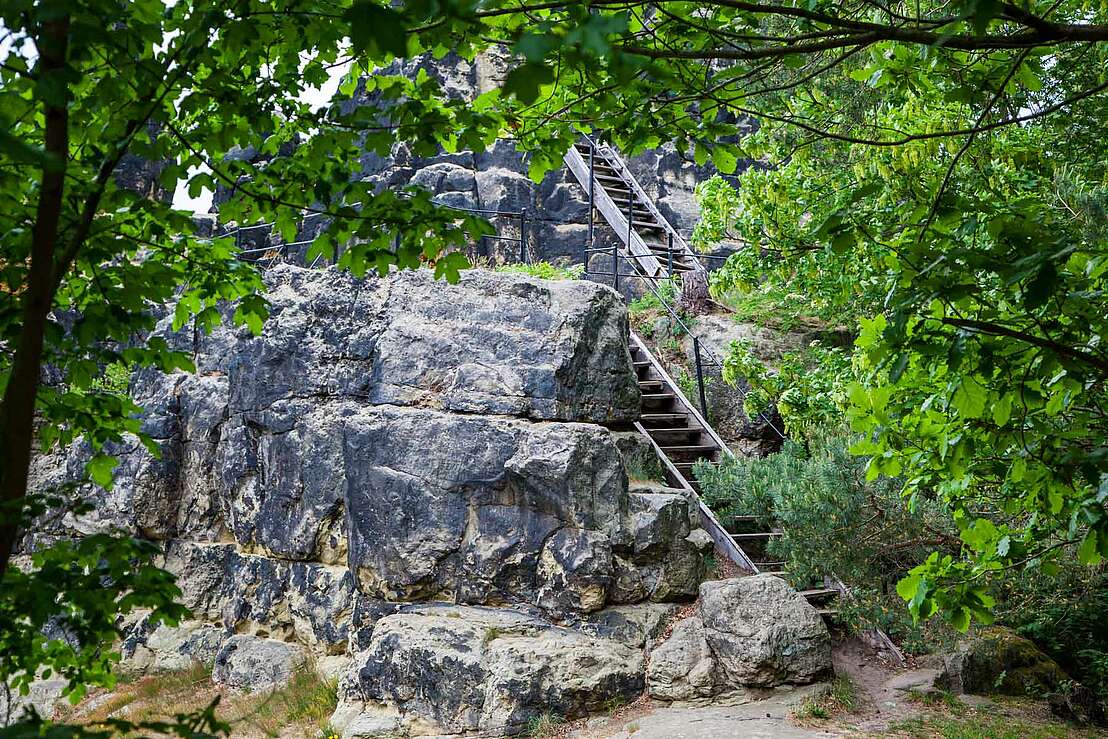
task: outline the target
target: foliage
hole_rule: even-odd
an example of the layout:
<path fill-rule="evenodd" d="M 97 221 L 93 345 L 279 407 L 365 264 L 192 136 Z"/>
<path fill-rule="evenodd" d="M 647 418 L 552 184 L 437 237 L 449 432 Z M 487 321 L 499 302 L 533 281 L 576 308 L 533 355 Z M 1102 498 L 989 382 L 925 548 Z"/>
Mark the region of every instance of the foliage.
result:
<path fill-rule="evenodd" d="M 750 386 L 744 398 L 744 411 L 751 419 L 775 402 L 785 424 L 785 432 L 803 438 L 839 424 L 850 375 L 850 359 L 840 348 L 825 348 L 816 341 L 802 350 L 784 353 L 774 368 L 770 368 L 755 355 L 749 342 L 734 341 L 723 363 L 722 377 L 732 387 L 744 379 Z"/>
<path fill-rule="evenodd" d="M 1019 609 L 1009 608 L 1008 619 L 1017 625 L 1020 633 L 1034 641 L 1080 683 L 1094 692 L 1102 703 L 1108 704 L 1108 621 L 1104 618 L 1108 609 L 1108 576 L 1101 573 L 1089 582 L 1065 588 L 1060 597 L 1055 583 L 1031 583 L 1031 589 L 1026 582 L 1018 583 L 1022 591 L 1033 590 L 1035 596 L 1030 604 Z"/>
<path fill-rule="evenodd" d="M 667 306 L 674 306 L 681 287 L 676 279 L 670 278 L 657 281 L 652 285 L 653 289 L 647 289 L 640 297 L 636 298 L 629 303 L 628 310 L 632 315 L 654 310 L 667 310 Z"/>
<path fill-rule="evenodd" d="M 1105 115 L 1102 78 L 1088 66 L 1103 67 L 1104 44 L 1086 50 L 1055 50 L 1048 64 L 1038 49 L 991 56 L 890 44 L 870 48 L 806 83 L 804 94 L 781 93 L 791 121 L 820 123 L 806 130 L 764 116 L 762 129 L 742 143 L 746 154 L 773 162 L 775 167 L 748 171 L 730 211 L 710 214 L 712 220 L 730 219 L 752 245 L 731 257 L 712 287 L 718 292 L 758 288 L 809 295 L 818 317 L 860 326 L 848 398 L 853 429 L 862 436 L 854 451 L 870 459 L 869 474 L 901 478 L 909 501 L 938 500 L 950 510 L 964 547 L 927 556 L 899 587 L 913 614 L 923 619 L 940 610 L 962 629 L 975 617 L 987 621 L 994 604 L 987 585 L 1005 570 L 1032 567 L 1050 574 L 1068 557 L 1093 565 L 1108 553 L 1108 453 L 1102 441 L 1108 434 L 1108 358 L 1101 340 L 1108 328 L 1104 299 L 1108 278 L 1108 237 L 1103 226 L 1108 194 L 1103 176 L 1106 153 L 1098 123 Z M 1002 122 L 1022 111 L 1035 111 L 1024 126 L 978 127 Z M 1063 98 L 1065 116 L 1044 116 Z M 1058 6 L 1063 17 L 1078 11 L 1075 6 Z M 973 131 L 949 139 L 951 130 Z"/>
<path fill-rule="evenodd" d="M 538 262 L 509 264 L 496 267 L 494 271 L 500 272 L 525 274 L 536 278 L 552 280 L 573 280 L 580 279 L 583 273 L 583 265 L 576 265 L 562 266 L 543 261 Z"/>
<path fill-rule="evenodd" d="M 700 209 L 700 217 L 692 233 L 691 244 L 704 252 L 720 242 L 734 237 L 733 230 L 735 223 L 735 215 L 741 205 L 738 192 L 728 181 L 717 175 L 697 184 L 694 194 Z"/>
<path fill-rule="evenodd" d="M 420 25 L 439 11 L 413 2 L 398 10 L 360 0 L 319 3 L 191 2 L 80 0 L 73 2 L 16 0 L 0 10 L 6 53 L 0 72 L 2 243 L 0 262 L 0 414 L 0 491 L 6 501 L 23 496 L 33 433 L 45 448 L 81 436 L 96 450 L 126 434 L 140 434 L 133 405 L 97 381 L 100 369 L 118 363 L 171 370 L 192 368 L 188 357 L 157 339 L 142 341 L 155 320 L 148 306 L 176 300 L 175 327 L 193 321 L 204 330 L 230 318 L 258 333 L 267 311 L 255 267 L 238 259 L 232 237 L 202 238 L 190 214 L 175 211 L 164 196 L 184 180 L 191 193 L 218 186 L 228 189 L 220 214 L 224 222 L 269 223 L 291 241 L 305 213 L 324 216 L 325 227 L 309 249 L 309 259 L 345 246 L 337 262 L 355 273 L 432 264 L 437 274 L 455 280 L 465 257 L 451 251 L 490 231 L 484 220 L 435 205 L 426 191 L 378 192 L 358 177 L 361 151 L 384 153 L 403 142 L 417 155 L 461 147 L 479 149 L 494 139 L 503 119 L 446 96 L 432 78 L 379 73 L 363 85 L 364 104 L 314 109 L 302 99 L 306 91 L 325 82 L 335 64 L 353 64 L 334 101 L 352 103 L 360 74 L 403 54 L 439 48 L 439 41 L 405 37 L 404 22 Z M 0 522 L 0 571 L 5 567 L 14 537 L 14 523 Z M 65 382 L 39 385 L 43 364 Z M 98 459 L 98 483 L 110 478 L 107 460 Z M 234 312 L 219 308 L 227 300 L 237 300 Z"/>
<path fill-rule="evenodd" d="M 120 619 L 136 609 L 150 609 L 152 622 L 177 623 L 187 612 L 173 601 L 181 594 L 170 574 L 152 564 L 160 552 L 154 543 L 118 535 L 94 534 L 75 540 L 61 540 L 32 552 L 25 567 L 8 568 L 0 582 L 0 651 L 6 656 L 0 664 L 0 682 L 26 696 L 34 679 L 55 677 L 68 681 L 63 694 L 76 703 L 90 685 L 113 686 L 115 679 L 110 670 L 120 657 L 109 646 L 121 636 Z M 47 514 L 82 513 L 88 506 L 68 505 L 61 496 L 36 496 L 28 499 L 21 514 L 24 521 Z"/>
<path fill-rule="evenodd" d="M 731 458 L 716 465 L 700 462 L 694 469 L 706 503 L 720 516 L 753 515 L 764 530 L 779 526 L 784 535 L 769 542 L 768 552 L 773 558 L 789 562 L 786 577 L 799 588 L 821 580 L 831 574 L 852 585 L 854 602 L 840 604 L 845 620 L 856 628 L 882 627 L 913 651 L 922 647 L 919 634 L 897 605 L 893 586 L 917 560 L 933 547 L 956 552 L 959 542 L 956 529 L 941 503 L 924 501 L 912 511 L 900 499 L 900 481 L 885 478 L 866 480 L 866 462 L 848 453 L 851 438 L 842 432 L 833 436 L 815 436 L 806 444 L 789 440 L 780 452 L 761 459 Z"/>

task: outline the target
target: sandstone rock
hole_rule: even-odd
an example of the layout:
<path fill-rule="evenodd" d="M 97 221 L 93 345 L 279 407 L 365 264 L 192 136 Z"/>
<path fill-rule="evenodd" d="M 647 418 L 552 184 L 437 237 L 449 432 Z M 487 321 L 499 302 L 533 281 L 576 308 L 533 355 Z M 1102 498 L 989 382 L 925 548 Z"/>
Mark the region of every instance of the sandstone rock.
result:
<path fill-rule="evenodd" d="M 186 621 L 177 626 L 158 625 L 146 638 L 142 646 L 135 650 L 128 660 L 128 667 L 146 672 L 170 672 L 186 670 L 195 662 L 211 667 L 225 637 L 224 631 L 213 624 L 195 621 Z"/>
<path fill-rule="evenodd" d="M 642 603 L 641 604 L 612 606 L 584 617 L 578 626 L 582 631 L 638 648 L 644 648 L 661 634 L 670 619 L 680 609 L 676 604 Z"/>
<path fill-rule="evenodd" d="M 648 693 L 653 698 L 671 701 L 685 701 L 713 696 L 716 692 L 715 675 L 718 667 L 704 634 L 704 627 L 699 617 L 691 617 L 678 622 L 674 627 L 669 638 L 650 653 L 646 676 Z"/>
<path fill-rule="evenodd" d="M 29 692 L 25 697 L 0 686 L 0 729 L 22 720 L 33 712 L 44 718 L 52 718 L 67 683 L 64 679 L 54 679 L 36 680 L 31 683 Z"/>
<path fill-rule="evenodd" d="M 302 648 L 285 642 L 246 635 L 237 635 L 229 638 L 216 655 L 212 677 L 213 682 L 233 688 L 255 691 L 284 685 L 290 680 L 295 670 L 306 662 L 307 656 Z"/>
<path fill-rule="evenodd" d="M 284 562 L 257 555 L 244 555 L 232 545 L 219 545 L 173 542 L 168 549 L 164 567 L 178 576 L 178 583 L 184 594 L 183 603 L 199 617 L 223 624 L 224 628 L 298 641 L 320 655 L 344 652 L 350 635 L 356 596 L 353 577 L 348 570 L 314 563 Z"/>
<path fill-rule="evenodd" d="M 597 610 L 605 604 L 607 587 L 611 578 L 612 566 L 611 543 L 605 535 L 595 532 L 562 528 L 547 541 L 540 557 L 537 573 L 539 578 L 538 603 L 551 611 L 562 612 L 569 610 L 588 612 Z"/>
<path fill-rule="evenodd" d="M 783 580 L 775 576 L 763 574 L 720 581 L 706 582 L 700 588 L 700 613 L 704 626 L 704 635 L 720 668 L 719 680 L 729 686 L 772 686 L 784 683 L 808 683 L 819 679 L 832 671 L 830 635 L 817 610 Z"/>
<path fill-rule="evenodd" d="M 960 643 L 954 652 L 944 656 L 944 668 L 935 682 L 938 687 L 957 693 L 1014 695 L 1038 697 L 1059 691 L 1064 683 L 1071 680 L 1058 664 L 1032 642 L 1006 627 L 990 626 L 978 630 L 973 637 Z"/>
<path fill-rule="evenodd" d="M 642 651 L 571 629 L 559 627 L 515 611 L 467 607 L 436 606 L 406 609 L 377 623 L 370 648 L 356 657 L 357 677 L 340 684 L 343 701 L 381 703 L 398 708 L 407 722 L 425 720 L 444 733 L 504 730 L 519 731 L 533 718 L 550 711 L 570 718 L 598 708 L 606 701 L 631 698 L 642 690 Z"/>

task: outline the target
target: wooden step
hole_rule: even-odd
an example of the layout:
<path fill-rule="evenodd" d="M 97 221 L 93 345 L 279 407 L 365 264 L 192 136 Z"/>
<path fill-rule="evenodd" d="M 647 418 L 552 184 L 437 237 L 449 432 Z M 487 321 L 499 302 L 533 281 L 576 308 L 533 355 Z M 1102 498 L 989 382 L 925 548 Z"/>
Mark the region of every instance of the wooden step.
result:
<path fill-rule="evenodd" d="M 663 380 L 649 379 L 645 379 L 638 382 L 640 389 L 644 394 L 655 393 L 665 389 L 666 385 Z"/>
<path fill-rule="evenodd" d="M 807 599 L 813 600 L 830 597 L 836 597 L 840 594 L 838 590 L 829 588 L 813 588 L 815 589 L 802 590 L 798 592 Z"/>
<path fill-rule="evenodd" d="M 659 446 L 664 446 L 659 439 L 659 437 L 668 438 L 677 437 L 679 438 L 684 437 L 701 436 L 704 432 L 702 428 L 686 426 L 678 428 L 669 428 L 647 429 L 650 436 L 659 442 Z"/>
<path fill-rule="evenodd" d="M 684 445 L 662 446 L 662 450 L 667 456 L 680 455 L 693 455 L 708 456 L 720 450 L 716 444 L 704 445 Z"/>
<path fill-rule="evenodd" d="M 758 520 L 760 518 L 758 516 L 750 515 L 732 515 L 729 519 L 735 522 L 753 522 Z"/>
<path fill-rule="evenodd" d="M 668 458 L 675 461 L 680 460 L 711 460 L 720 449 L 714 444 L 691 444 L 684 447 L 665 447 L 661 448 Z"/>
<path fill-rule="evenodd" d="M 648 368 L 652 366 L 652 363 L 648 360 L 633 360 L 633 366 L 636 368 Z"/>
<path fill-rule="evenodd" d="M 764 540 L 783 536 L 783 532 L 752 532 L 748 533 L 741 533 L 731 534 L 732 539 L 751 540 L 753 541 Z"/>
<path fill-rule="evenodd" d="M 676 397 L 673 393 L 647 393 L 642 395 L 642 402 L 645 404 L 649 404 L 652 406 L 657 406 L 665 403 L 674 401 Z"/>
<path fill-rule="evenodd" d="M 672 428 L 678 424 L 687 425 L 688 415 L 684 413 L 643 413 L 640 417 L 640 421 L 648 430 L 652 430 L 656 428 Z M 649 424 L 665 424 L 664 426 L 656 427 Z"/>

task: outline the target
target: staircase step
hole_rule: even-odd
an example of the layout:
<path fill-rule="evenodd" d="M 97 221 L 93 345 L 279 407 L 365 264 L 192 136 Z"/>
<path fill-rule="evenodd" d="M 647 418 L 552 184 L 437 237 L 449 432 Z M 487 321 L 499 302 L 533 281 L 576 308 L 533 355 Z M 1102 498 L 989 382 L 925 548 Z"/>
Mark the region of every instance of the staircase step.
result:
<path fill-rule="evenodd" d="M 655 405 L 673 401 L 677 397 L 671 393 L 647 393 L 642 395 L 642 399 L 643 403 L 649 403 Z"/>
<path fill-rule="evenodd" d="M 749 533 L 741 533 L 731 534 L 732 539 L 751 540 L 763 540 L 771 538 L 775 538 L 783 536 L 783 532 L 753 532 Z"/>
<path fill-rule="evenodd" d="M 671 424 L 663 428 L 669 428 L 679 423 L 683 425 L 687 425 L 688 415 L 684 413 L 645 413 L 640 416 L 640 421 L 651 430 L 658 427 L 651 427 L 646 425 L 656 423 Z"/>
<path fill-rule="evenodd" d="M 811 589 L 799 591 L 800 594 L 809 600 L 830 597 L 836 597 L 839 595 L 839 591 L 835 589 L 825 588 L 814 588 L 816 589 Z"/>
<path fill-rule="evenodd" d="M 689 437 L 702 435 L 704 433 L 703 429 L 695 427 L 686 426 L 678 428 L 670 428 L 648 429 L 648 434 L 658 442 L 660 437 L 670 438 L 673 437 Z M 660 441 L 659 445 L 665 447 Z"/>
<path fill-rule="evenodd" d="M 663 451 L 678 453 L 694 453 L 703 451 L 708 452 L 718 451 L 719 447 L 714 443 L 709 445 L 685 445 L 663 446 Z"/>
<path fill-rule="evenodd" d="M 647 379 L 645 380 L 639 380 L 638 384 L 642 393 L 651 393 L 660 391 L 664 389 L 667 385 L 661 380 Z"/>

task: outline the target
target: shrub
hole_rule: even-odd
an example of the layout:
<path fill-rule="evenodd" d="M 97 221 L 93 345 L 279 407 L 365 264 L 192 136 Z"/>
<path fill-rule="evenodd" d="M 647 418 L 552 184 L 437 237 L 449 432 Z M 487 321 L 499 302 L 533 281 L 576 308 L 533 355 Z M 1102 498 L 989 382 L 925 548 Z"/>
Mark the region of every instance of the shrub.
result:
<path fill-rule="evenodd" d="M 935 548 L 951 550 L 960 545 L 955 526 L 940 503 L 920 499 L 913 510 L 900 494 L 901 482 L 887 478 L 866 480 L 865 461 L 849 454 L 850 439 L 845 433 L 812 439 L 807 445 L 789 440 L 779 453 L 760 459 L 734 458 L 715 465 L 701 463 L 694 469 L 707 504 L 721 516 L 753 515 L 763 527 L 781 526 L 784 536 L 769 541 L 768 555 L 788 562 L 787 578 L 799 588 L 821 580 L 825 575 L 834 575 L 853 587 L 854 602 L 839 604 L 846 622 L 857 628 L 879 626 L 904 641 L 907 649 L 917 651 L 922 648 L 919 630 L 912 625 L 894 586 L 904 573 Z"/>
<path fill-rule="evenodd" d="M 560 280 L 573 280 L 578 279 L 582 276 L 584 269 L 583 265 L 576 265 L 562 266 L 543 261 L 530 263 L 519 263 L 502 265 L 494 268 L 495 272 L 525 274 L 539 279 Z"/>

